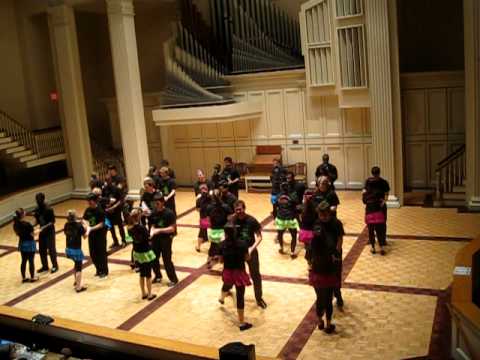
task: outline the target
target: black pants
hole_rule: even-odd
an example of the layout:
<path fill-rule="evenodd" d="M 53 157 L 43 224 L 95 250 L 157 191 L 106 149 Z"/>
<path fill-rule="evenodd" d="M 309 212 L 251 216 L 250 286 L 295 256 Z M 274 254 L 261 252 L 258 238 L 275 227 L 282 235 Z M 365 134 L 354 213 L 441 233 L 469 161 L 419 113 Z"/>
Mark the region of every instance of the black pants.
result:
<path fill-rule="evenodd" d="M 207 229 L 204 228 L 200 228 L 198 234 L 198 238 L 203 240 L 201 241 L 203 242 L 207 242 L 208 240 L 208 236 Z"/>
<path fill-rule="evenodd" d="M 294 253 L 295 251 L 296 246 L 297 242 L 297 230 L 295 229 L 288 229 L 291 235 L 291 252 Z M 283 237 L 285 230 L 278 230 L 277 233 L 279 243 L 282 250 L 284 246 Z"/>
<path fill-rule="evenodd" d="M 249 260 L 248 259 L 249 272 L 253 282 L 254 288 L 255 297 L 256 301 L 258 301 L 262 300 L 263 295 L 262 290 L 262 280 L 259 267 L 259 258 L 258 251 L 255 249 L 252 253 Z"/>
<path fill-rule="evenodd" d="M 74 271 L 76 272 L 80 272 L 82 271 L 82 267 L 83 263 L 82 261 L 74 261 Z"/>
<path fill-rule="evenodd" d="M 152 248 L 156 256 L 156 258 L 153 263 L 153 269 L 156 278 L 162 278 L 160 267 L 160 256 L 162 257 L 165 270 L 170 281 L 176 283 L 178 282 L 178 280 L 173 262 L 172 261 L 172 246 L 173 236 L 161 238 L 158 237 L 154 238 L 152 244 Z"/>
<path fill-rule="evenodd" d="M 102 275 L 108 275 L 108 267 L 107 250 L 106 229 L 97 230 L 90 234 L 88 239 L 90 256 L 94 265 L 96 269 L 97 274 Z"/>
<path fill-rule="evenodd" d="M 236 296 L 236 301 L 237 309 L 243 310 L 245 305 L 244 301 L 245 293 L 245 286 L 236 286 L 235 284 Z M 224 284 L 222 287 L 222 292 L 227 292 L 231 290 L 233 286 L 234 285 L 230 285 Z"/>
<path fill-rule="evenodd" d="M 333 292 L 334 296 L 337 300 L 337 305 L 341 304 L 342 306 L 343 304 L 343 300 L 341 292 L 342 275 L 343 265 L 343 260 L 340 260 L 339 264 L 338 262 L 338 272 L 340 279 L 340 286 L 334 288 Z M 340 258 L 342 257 L 342 253 L 340 253 Z"/>
<path fill-rule="evenodd" d="M 316 312 L 319 319 L 326 313 L 327 320 L 331 320 L 333 312 L 333 295 L 334 289 L 330 287 L 328 288 L 315 288 L 317 298 L 316 303 Z"/>
<path fill-rule="evenodd" d="M 35 271 L 34 259 L 35 253 L 33 252 L 21 252 L 21 272 L 22 278 L 25 278 L 26 273 L 26 269 L 27 261 L 29 264 L 29 269 L 30 277 L 34 279 Z"/>
<path fill-rule="evenodd" d="M 115 229 L 115 226 L 118 226 L 120 235 L 122 242 L 122 243 L 126 244 L 125 233 L 125 232 L 123 224 L 116 225 L 112 224 L 111 228 L 109 230 L 111 234 L 113 241 L 114 244 L 117 245 L 119 244 Z"/>
<path fill-rule="evenodd" d="M 375 245 L 375 233 L 378 240 L 379 245 L 383 247 L 384 246 L 386 245 L 386 223 L 381 223 L 383 224 L 368 224 L 369 240 L 370 243 L 373 248 Z"/>
<path fill-rule="evenodd" d="M 39 251 L 42 267 L 42 268 L 47 269 L 49 268 L 48 263 L 48 256 L 49 254 L 53 269 L 54 268 L 58 268 L 56 247 L 55 234 L 54 229 L 47 229 L 49 230 L 39 233 Z"/>

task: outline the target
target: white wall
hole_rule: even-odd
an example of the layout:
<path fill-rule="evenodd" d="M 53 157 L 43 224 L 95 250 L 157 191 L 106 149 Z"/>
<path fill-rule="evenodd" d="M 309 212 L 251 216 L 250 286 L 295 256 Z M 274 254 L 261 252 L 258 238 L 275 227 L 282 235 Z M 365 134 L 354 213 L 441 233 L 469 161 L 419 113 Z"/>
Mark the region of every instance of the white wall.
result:
<path fill-rule="evenodd" d="M 275 84 L 270 87 L 264 83 L 260 86 L 252 80 L 252 86 L 248 87 L 248 81 L 237 88 L 235 95 L 238 100 L 246 99 L 260 101 L 265 105 L 264 117 L 257 121 L 242 121 L 221 124 L 185 125 L 162 127 L 162 139 L 168 142 L 164 145 L 166 156 L 176 171 L 179 183 L 187 185 L 194 181 L 196 168 L 203 168 L 210 174 L 214 163 L 221 163 L 225 156 L 231 156 L 238 162 L 251 162 L 255 154 L 256 145 L 282 145 L 284 165 L 306 161 L 309 181 L 314 180 L 314 172 L 324 152 L 330 154 L 331 162 L 337 166 L 339 171 L 338 188 L 360 189 L 371 165 L 371 144 L 369 110 L 364 108 L 348 109 L 339 109 L 337 96 L 327 97 L 307 98 L 304 87 L 298 87 L 298 79 L 292 79 L 291 83 Z"/>
<path fill-rule="evenodd" d="M 402 96 L 405 159 L 406 185 L 412 188 L 423 188 L 435 186 L 435 174 L 436 164 L 461 145 L 465 143 L 464 85 L 463 72 L 438 72 L 434 73 L 421 73 L 403 74 L 401 78 Z"/>

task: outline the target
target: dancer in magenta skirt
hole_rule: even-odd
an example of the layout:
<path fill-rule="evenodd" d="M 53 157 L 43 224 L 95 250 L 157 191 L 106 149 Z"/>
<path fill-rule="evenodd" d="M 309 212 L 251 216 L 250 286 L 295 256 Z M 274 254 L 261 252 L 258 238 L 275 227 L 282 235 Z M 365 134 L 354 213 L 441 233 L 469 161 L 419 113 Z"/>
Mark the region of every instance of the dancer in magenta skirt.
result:
<path fill-rule="evenodd" d="M 236 294 L 236 301 L 239 324 L 239 330 L 244 331 L 250 329 L 253 325 L 245 321 L 244 316 L 244 305 L 245 287 L 251 285 L 250 279 L 245 269 L 245 263 L 248 257 L 248 248 L 247 244 L 237 238 L 235 229 L 233 225 L 229 223 L 225 226 L 225 240 L 222 244 L 221 249 L 221 253 L 224 265 L 224 269 L 222 274 L 223 284 L 219 301 L 223 305 L 226 297 L 228 296 L 233 286 L 235 286 Z"/>

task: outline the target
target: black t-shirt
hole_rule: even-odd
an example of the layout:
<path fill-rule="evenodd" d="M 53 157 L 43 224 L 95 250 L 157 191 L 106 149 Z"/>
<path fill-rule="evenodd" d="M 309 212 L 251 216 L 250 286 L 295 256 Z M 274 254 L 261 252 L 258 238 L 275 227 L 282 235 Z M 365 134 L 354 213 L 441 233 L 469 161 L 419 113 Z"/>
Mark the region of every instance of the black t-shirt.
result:
<path fill-rule="evenodd" d="M 14 222 L 14 230 L 17 235 L 18 235 L 20 243 L 24 241 L 33 241 L 34 239 L 33 234 L 34 230 L 33 225 L 26 221 L 21 220 L 23 221 Z"/>
<path fill-rule="evenodd" d="M 73 222 L 67 222 L 64 226 L 64 232 L 66 236 L 66 247 L 73 249 L 81 249 L 81 243 L 82 237 L 85 233 L 85 229 L 80 222 L 75 221 Z"/>
<path fill-rule="evenodd" d="M 123 195 L 121 189 L 120 189 L 116 186 L 112 184 L 110 184 L 105 186 L 102 192 L 102 198 L 105 198 L 105 206 L 105 210 L 114 205 L 118 202 L 122 203 L 123 201 Z M 113 214 L 120 214 L 122 210 L 122 208 L 121 203 L 120 205 L 116 207 L 112 213 Z M 115 199 L 115 202 L 112 203 L 112 199 Z"/>
<path fill-rule="evenodd" d="M 331 190 L 330 190 L 326 192 L 320 192 L 318 191 L 313 194 L 311 198 L 311 201 L 313 201 L 315 208 L 323 201 L 327 201 L 330 206 L 336 206 L 340 204 L 339 198 L 338 197 L 335 191 Z"/>
<path fill-rule="evenodd" d="M 281 183 L 285 181 L 286 179 L 286 174 L 287 172 L 285 168 L 281 166 L 277 166 L 272 169 L 272 173 L 270 177 L 272 185 L 272 189 L 271 193 L 275 195 L 280 193 L 281 191 Z"/>
<path fill-rule="evenodd" d="M 83 219 L 87 221 L 88 222 L 90 227 L 94 227 L 100 223 L 104 223 L 105 219 L 105 214 L 103 210 L 100 206 L 98 206 L 95 208 L 88 207 L 85 211 L 83 217 Z M 90 234 L 95 234 L 102 230 L 96 230 L 98 231 L 94 231 Z M 105 229 L 105 227 L 102 228 Z"/>
<path fill-rule="evenodd" d="M 304 183 L 300 182 L 298 182 L 294 180 L 294 181 L 288 183 L 288 189 L 289 193 L 294 193 L 296 194 L 297 202 L 300 203 L 302 202 L 303 197 L 306 190 L 306 187 Z"/>
<path fill-rule="evenodd" d="M 325 223 L 317 221 L 314 226 L 314 237 L 312 241 L 312 248 L 311 259 L 313 272 L 324 274 L 334 273 L 339 268 L 332 259 L 332 255 L 341 256 L 337 250 L 337 245 L 339 237 L 344 236 L 344 230 L 342 222 L 336 218 L 333 217 L 329 222 Z"/>
<path fill-rule="evenodd" d="M 321 176 L 327 176 L 332 184 L 336 181 L 338 177 L 338 173 L 337 169 L 333 164 L 327 163 L 323 163 L 317 167 L 315 175 L 317 178 Z"/>
<path fill-rule="evenodd" d="M 147 252 L 151 249 L 149 242 L 149 233 L 145 226 L 137 224 L 132 227 L 128 229 L 128 234 L 132 237 L 133 241 L 133 249 L 135 252 L 142 253 Z"/>
<path fill-rule="evenodd" d="M 177 186 L 175 181 L 172 177 L 167 179 L 161 179 L 160 184 L 158 190 L 162 192 L 165 197 L 173 190 L 175 190 Z M 175 205 L 175 195 L 174 195 L 166 202 L 166 206 L 170 208 Z"/>
<path fill-rule="evenodd" d="M 238 233 L 239 240 L 244 241 L 250 248 L 255 242 L 255 233 L 261 231 L 261 226 L 259 222 L 253 217 L 247 214 L 244 219 L 240 219 L 236 216 L 233 220 L 233 225 L 238 226 L 237 235 Z"/>
<path fill-rule="evenodd" d="M 225 167 L 220 175 L 220 179 L 223 180 L 227 181 L 229 180 L 233 181 L 240 178 L 240 175 L 238 171 L 232 166 L 233 167 Z M 234 193 L 238 192 L 239 186 L 239 182 L 236 182 L 232 184 L 229 184 L 229 191 Z"/>
<path fill-rule="evenodd" d="M 141 198 L 141 202 L 145 203 L 148 208 L 153 211 L 153 210 L 155 206 L 154 196 L 159 193 L 156 191 L 152 193 L 146 191 L 142 194 Z"/>
<path fill-rule="evenodd" d="M 246 256 L 248 252 L 248 248 L 245 242 L 239 241 L 232 243 L 228 243 L 224 240 L 221 245 L 221 254 L 223 258 L 224 266 L 225 269 L 245 269 L 245 262 Z"/>
<path fill-rule="evenodd" d="M 112 184 L 117 187 L 121 184 L 123 186 L 125 184 L 125 180 L 122 176 L 117 174 L 118 175 L 111 176 Z"/>
<path fill-rule="evenodd" d="M 208 216 L 208 212 L 207 209 L 210 203 L 211 203 L 211 199 L 207 192 L 206 194 L 202 194 L 196 201 L 196 208 L 199 209 L 200 215 L 201 218 L 205 218 Z"/>
<path fill-rule="evenodd" d="M 165 207 L 161 212 L 155 210 L 150 217 L 149 224 L 155 228 L 165 228 L 176 224 L 176 217 L 172 210 Z M 168 238 L 174 235 L 171 233 L 169 234 L 160 234 L 155 237 L 157 238 Z"/>
<path fill-rule="evenodd" d="M 197 180 L 194 184 L 194 189 L 195 195 L 198 195 L 200 192 L 200 187 L 202 184 L 206 184 L 208 188 L 209 191 L 214 189 L 214 185 L 212 181 L 206 180 L 205 182 L 201 182 Z"/>
<path fill-rule="evenodd" d="M 98 188 L 102 188 L 104 183 L 99 179 L 97 178 L 91 178 L 89 185 L 90 185 L 90 189 Z"/>
<path fill-rule="evenodd" d="M 232 193 L 228 192 L 227 194 L 222 194 L 221 199 L 230 209 L 230 213 L 233 213 L 234 211 L 234 205 L 237 200 L 237 198 Z"/>
<path fill-rule="evenodd" d="M 34 212 L 34 216 L 38 224 L 42 227 L 49 223 L 55 224 L 55 219 L 54 210 L 48 206 L 44 206 L 42 207 L 37 207 Z M 44 229 L 42 233 L 54 232 L 55 230 L 54 226 L 52 225 Z"/>
<path fill-rule="evenodd" d="M 277 206 L 277 217 L 282 220 L 290 220 L 295 218 L 296 214 L 296 196 L 289 196 L 289 197 L 288 201 L 278 201 Z"/>
<path fill-rule="evenodd" d="M 315 223 L 318 218 L 318 216 L 315 207 L 315 203 L 311 201 L 313 200 L 311 198 L 307 200 L 307 202 L 302 205 L 301 224 L 301 228 L 307 230 L 313 230 L 314 226 Z"/>
<path fill-rule="evenodd" d="M 380 177 L 379 178 L 371 177 L 366 180 L 365 185 L 365 189 L 368 191 L 374 192 L 378 197 L 384 198 L 386 194 L 390 192 L 390 187 L 388 182 L 384 179 Z"/>
<path fill-rule="evenodd" d="M 228 215 L 232 212 L 229 206 L 223 203 L 217 204 L 213 203 L 207 206 L 207 213 L 210 219 L 210 224 L 212 229 L 222 229 L 228 221 Z"/>

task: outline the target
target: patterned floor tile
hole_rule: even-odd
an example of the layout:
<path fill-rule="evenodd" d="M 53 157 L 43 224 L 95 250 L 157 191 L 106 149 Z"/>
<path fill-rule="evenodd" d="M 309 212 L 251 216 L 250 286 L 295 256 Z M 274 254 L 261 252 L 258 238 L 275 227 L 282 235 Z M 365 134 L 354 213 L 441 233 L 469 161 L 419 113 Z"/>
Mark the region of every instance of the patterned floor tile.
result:
<path fill-rule="evenodd" d="M 139 286 L 139 275 L 131 271 L 129 267 L 121 265 L 109 264 L 109 277 L 103 280 L 93 277 L 95 270 L 93 266 L 87 267 L 84 271 L 84 284 L 88 287 L 87 291 L 77 294 L 73 287 L 73 276 L 63 280 L 45 291 L 41 292 L 18 304 L 16 306 L 22 309 L 37 311 L 54 317 L 56 316 L 114 328 L 150 303 L 141 299 L 141 294 Z M 165 284 L 159 285 L 154 283 L 152 292 L 159 296 L 169 289 Z M 178 274 L 180 280 L 188 275 L 183 272 Z"/>
<path fill-rule="evenodd" d="M 369 246 L 365 247 L 361 255 L 346 280 L 348 282 L 399 286 L 434 289 L 445 289 L 451 283 L 455 257 L 457 252 L 466 244 L 459 242 L 416 240 L 389 240 L 386 256 L 372 255 Z"/>
<path fill-rule="evenodd" d="M 263 310 L 256 306 L 253 295 L 252 287 L 247 288 L 245 314 L 246 320 L 252 323 L 254 327 L 246 332 L 240 332 L 237 326 L 237 314 L 232 298 L 227 298 L 223 307 L 217 301 L 222 283 L 219 277 L 205 275 L 201 277 L 169 302 L 147 318 L 131 331 L 203 345 L 218 347 L 233 341 L 240 341 L 246 344 L 256 343 L 256 354 L 266 356 L 277 356 L 281 349 L 314 301 L 314 293 L 310 287 L 303 285 L 286 284 L 269 282 L 264 282 L 264 296 L 269 306 L 267 310 Z"/>
<path fill-rule="evenodd" d="M 334 322 L 337 326 L 335 335 L 328 335 L 321 331 L 315 330 L 298 358 L 303 360 L 330 359 L 370 359 L 374 360 L 401 359 L 427 355 L 429 346 L 434 314 L 437 300 L 434 296 L 402 294 L 357 290 L 344 290 L 343 293 L 346 299 L 345 312 L 334 312 Z"/>

